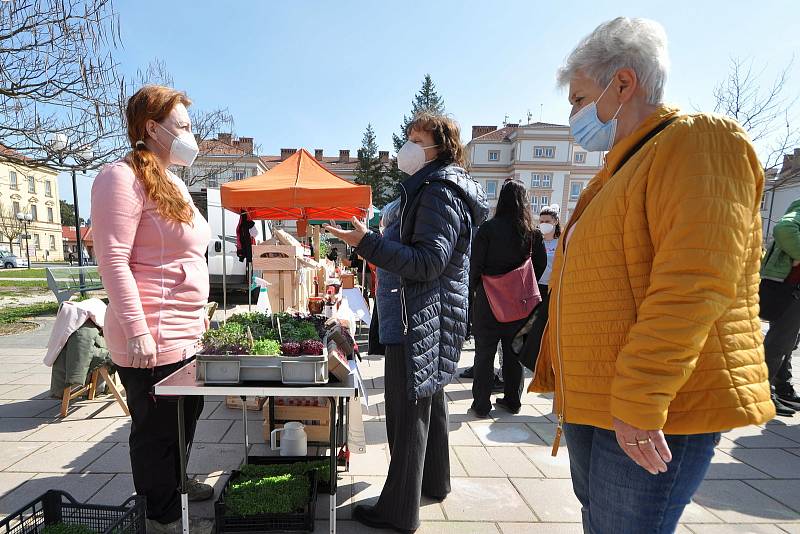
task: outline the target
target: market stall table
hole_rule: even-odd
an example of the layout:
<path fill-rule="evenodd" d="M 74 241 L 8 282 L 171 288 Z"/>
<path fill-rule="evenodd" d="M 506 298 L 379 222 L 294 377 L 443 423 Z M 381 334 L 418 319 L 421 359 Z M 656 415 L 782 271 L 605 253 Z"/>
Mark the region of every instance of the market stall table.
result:
<path fill-rule="evenodd" d="M 329 398 L 330 411 L 330 470 L 331 474 L 330 491 L 330 509 L 329 522 L 331 534 L 336 533 L 336 508 L 337 474 L 336 451 L 338 440 L 338 425 L 337 416 L 340 412 L 344 417 L 344 402 L 357 397 L 357 384 L 355 375 L 351 373 L 344 382 L 333 382 L 323 385 L 293 386 L 271 383 L 258 383 L 234 385 L 205 385 L 196 381 L 195 362 L 191 362 L 155 385 L 154 392 L 158 395 L 178 397 L 178 425 L 181 477 L 181 499 L 183 534 L 189 534 L 188 499 L 186 482 L 187 456 L 185 430 L 183 416 L 183 405 L 185 396 L 214 396 L 221 395 L 275 397 L 303 397 L 312 396 Z M 244 462 L 247 462 L 249 443 L 247 432 L 247 413 L 246 402 L 242 403 L 244 435 Z"/>

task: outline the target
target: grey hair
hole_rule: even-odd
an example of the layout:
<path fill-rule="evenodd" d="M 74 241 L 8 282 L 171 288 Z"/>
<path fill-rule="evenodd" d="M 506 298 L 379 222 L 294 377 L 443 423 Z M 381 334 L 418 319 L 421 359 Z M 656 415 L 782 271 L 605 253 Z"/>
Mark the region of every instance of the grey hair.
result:
<path fill-rule="evenodd" d="M 623 68 L 631 68 L 635 72 L 640 86 L 645 90 L 649 104 L 658 104 L 662 102 L 664 88 L 669 68 L 666 33 L 662 25 L 652 20 L 637 18 L 619 17 L 603 23 L 580 41 L 557 72 L 557 83 L 560 88 L 567 86 L 578 71 L 593 79 L 598 85 L 607 86 L 617 71 Z"/>

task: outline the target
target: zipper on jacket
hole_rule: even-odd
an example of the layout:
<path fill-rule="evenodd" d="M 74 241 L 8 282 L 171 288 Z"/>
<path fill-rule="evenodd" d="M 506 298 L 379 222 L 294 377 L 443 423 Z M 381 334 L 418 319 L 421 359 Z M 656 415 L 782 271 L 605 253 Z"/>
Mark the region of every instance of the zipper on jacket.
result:
<path fill-rule="evenodd" d="M 401 282 L 400 292 L 401 304 L 401 313 L 403 325 L 403 334 L 405 337 L 408 333 L 408 321 L 405 294 L 405 289 L 404 282 Z M 408 195 L 405 187 L 402 182 L 399 184 L 402 191 L 401 195 L 400 214 L 400 240 L 402 243 L 403 229 L 403 216 L 407 201 L 408 201 Z"/>
<path fill-rule="evenodd" d="M 556 457 L 562 435 L 565 415 L 565 407 L 566 403 L 563 370 L 563 364 L 561 352 L 560 333 L 561 305 L 561 293 L 563 278 L 563 274 L 566 267 L 568 248 L 565 235 L 565 240 L 564 257 L 559 275 L 558 294 L 556 301 L 556 357 L 558 361 L 558 372 L 554 374 L 561 394 L 560 397 L 561 403 L 558 415 L 558 422 L 554 439 L 551 455 Z"/>

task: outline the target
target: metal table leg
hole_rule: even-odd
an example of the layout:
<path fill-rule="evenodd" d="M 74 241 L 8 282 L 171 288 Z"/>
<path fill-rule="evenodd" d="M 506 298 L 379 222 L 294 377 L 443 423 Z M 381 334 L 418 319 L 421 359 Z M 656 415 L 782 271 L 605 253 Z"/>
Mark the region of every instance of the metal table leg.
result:
<path fill-rule="evenodd" d="M 329 397 L 330 411 L 330 482 L 330 495 L 329 518 L 330 534 L 336 534 L 336 505 L 337 483 L 337 426 L 337 398 Z"/>
<path fill-rule="evenodd" d="M 180 494 L 182 517 L 182 528 L 183 534 L 189 534 L 189 513 L 188 502 L 187 469 L 186 439 L 185 432 L 184 409 L 184 396 L 178 396 L 178 440 L 180 464 Z"/>

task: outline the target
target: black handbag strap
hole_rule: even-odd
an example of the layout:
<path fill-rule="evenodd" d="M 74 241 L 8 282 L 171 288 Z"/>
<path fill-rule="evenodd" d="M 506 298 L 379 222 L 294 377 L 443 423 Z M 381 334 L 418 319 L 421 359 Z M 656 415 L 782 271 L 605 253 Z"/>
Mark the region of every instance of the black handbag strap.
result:
<path fill-rule="evenodd" d="M 681 118 L 680 116 L 675 116 L 661 123 L 649 132 L 632 147 L 628 151 L 621 159 L 616 169 L 611 174 L 612 176 L 622 168 L 645 144 L 674 122 Z"/>

